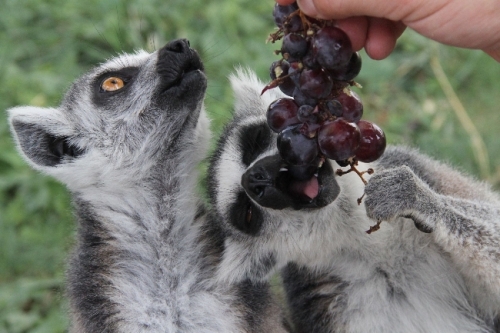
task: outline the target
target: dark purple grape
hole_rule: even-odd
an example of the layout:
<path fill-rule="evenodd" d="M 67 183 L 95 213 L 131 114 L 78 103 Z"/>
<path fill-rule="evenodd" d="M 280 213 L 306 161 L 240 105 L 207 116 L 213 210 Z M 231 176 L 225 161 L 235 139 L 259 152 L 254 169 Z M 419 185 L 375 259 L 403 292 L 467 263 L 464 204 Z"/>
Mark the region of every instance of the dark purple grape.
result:
<path fill-rule="evenodd" d="M 340 161 L 336 161 L 339 166 L 342 167 L 347 167 L 349 165 L 349 161 L 347 160 L 338 160 Z"/>
<path fill-rule="evenodd" d="M 340 81 L 351 81 L 359 74 L 362 65 L 362 61 L 361 57 L 358 52 L 352 53 L 352 55 L 348 63 L 345 67 L 340 68 L 336 70 L 332 70 L 328 72 L 332 79 Z"/>
<path fill-rule="evenodd" d="M 269 126 L 274 132 L 278 133 L 287 127 L 291 125 L 300 123 L 297 116 L 298 107 L 294 100 L 289 98 L 280 98 L 271 103 L 268 108 L 267 113 L 267 122 Z"/>
<path fill-rule="evenodd" d="M 314 114 L 313 112 L 315 108 L 313 106 L 307 105 L 303 105 L 298 108 L 297 117 L 300 122 L 305 123 L 317 123 L 318 117 L 317 119 L 317 114 Z"/>
<path fill-rule="evenodd" d="M 327 112 L 331 115 L 336 117 L 340 117 L 342 116 L 343 108 L 341 103 L 337 100 L 328 100 L 322 104 L 322 110 L 326 111 Z"/>
<path fill-rule="evenodd" d="M 317 31 L 312 40 L 312 48 L 318 62 L 322 67 L 328 70 L 336 70 L 348 64 L 349 61 L 353 52 L 349 37 L 341 29 L 334 27 L 324 27 Z"/>
<path fill-rule="evenodd" d="M 324 98 L 330 94 L 333 86 L 333 83 L 329 77 L 324 71 L 320 70 L 314 70 L 304 69 L 301 73 L 299 83 L 299 87 L 302 92 L 306 95 L 313 98 L 318 99 Z"/>
<path fill-rule="evenodd" d="M 303 30 L 303 24 L 301 19 L 299 15 L 295 15 L 295 16 L 288 17 L 290 18 L 284 23 L 284 29 L 286 33 L 295 32 L 299 32 Z"/>
<path fill-rule="evenodd" d="M 290 165 L 287 167 L 290 174 L 294 179 L 301 180 L 307 180 L 311 178 L 317 172 L 318 168 L 319 160 L 314 163 L 303 165 Z"/>
<path fill-rule="evenodd" d="M 309 138 L 313 138 L 317 137 L 317 133 L 322 124 L 319 122 L 304 122 L 300 128 L 300 130 L 301 134 Z"/>
<path fill-rule="evenodd" d="M 303 57 L 307 53 L 308 49 L 308 43 L 304 37 L 299 34 L 291 33 L 285 35 L 283 39 L 282 46 L 282 51 L 281 49 L 283 55 L 287 54 L 294 59 L 299 59 Z"/>
<path fill-rule="evenodd" d="M 318 142 L 321 152 L 328 158 L 340 161 L 345 160 L 354 155 L 359 146 L 360 140 L 360 132 L 356 124 L 348 122 L 341 118 L 328 122 L 326 122 L 320 129 L 318 133 Z"/>
<path fill-rule="evenodd" d="M 270 76 L 271 80 L 275 80 L 279 77 L 287 75 L 289 70 L 290 65 L 289 64 L 286 60 L 281 59 L 273 62 L 270 67 Z"/>
<path fill-rule="evenodd" d="M 349 95 L 343 92 L 337 96 L 337 100 L 342 104 L 342 117 L 350 122 L 358 122 L 361 118 L 363 114 L 363 105 L 359 96 L 355 92 L 351 91 Z"/>
<path fill-rule="evenodd" d="M 296 125 L 290 126 L 279 133 L 277 140 L 277 145 L 281 158 L 286 162 L 293 165 L 304 165 L 309 164 L 315 160 L 318 155 L 318 148 L 316 140 L 308 138 L 300 133 L 301 123 Z"/>
<path fill-rule="evenodd" d="M 286 60 L 281 59 L 272 63 L 270 69 L 270 76 L 272 80 L 276 80 L 278 78 L 283 77 L 288 75 L 290 66 Z M 282 92 L 289 96 L 293 96 L 293 92 L 295 88 L 295 84 L 290 77 L 285 77 L 278 86 Z"/>
<path fill-rule="evenodd" d="M 303 68 L 302 64 L 298 62 L 292 62 L 289 64 L 289 68 L 288 73 L 291 79 L 297 87 L 300 83 L 300 73 L 302 72 Z"/>
<path fill-rule="evenodd" d="M 295 3 L 285 6 L 282 6 L 277 4 L 274 6 L 273 13 L 273 17 L 276 25 L 280 28 L 282 28 L 284 23 L 290 14 L 298 10 L 298 6 L 297 3 Z"/>
<path fill-rule="evenodd" d="M 295 85 L 291 78 L 289 77 L 288 77 L 284 79 L 282 83 L 278 86 L 281 91 L 285 94 L 291 97 L 293 96 L 293 93 L 295 89 Z"/>
<path fill-rule="evenodd" d="M 305 68 L 312 69 L 320 69 L 321 67 L 319 63 L 317 62 L 316 57 L 311 47 L 309 47 L 308 51 L 304 57 L 303 55 L 302 62 Z"/>
<path fill-rule="evenodd" d="M 357 159 L 362 162 L 368 163 L 376 160 L 382 155 L 385 150 L 386 144 L 386 140 L 385 135 L 381 128 L 375 124 L 364 120 L 360 120 L 357 125 L 358 125 L 361 135 L 360 144 L 355 154 Z"/>
<path fill-rule="evenodd" d="M 305 95 L 298 87 L 296 87 L 293 93 L 293 97 L 297 105 L 301 106 L 304 105 L 316 106 L 318 102 L 317 101 L 316 99 L 310 97 Z"/>

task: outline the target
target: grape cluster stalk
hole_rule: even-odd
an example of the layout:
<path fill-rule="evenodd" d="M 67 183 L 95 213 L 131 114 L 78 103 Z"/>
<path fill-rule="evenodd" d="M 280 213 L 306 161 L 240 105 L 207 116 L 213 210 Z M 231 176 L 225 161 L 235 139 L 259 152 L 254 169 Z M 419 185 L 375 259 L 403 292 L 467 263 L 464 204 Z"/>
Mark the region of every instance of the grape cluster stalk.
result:
<path fill-rule="evenodd" d="M 299 10 L 297 3 L 285 6 L 275 5 L 273 15 L 278 30 L 269 36 L 268 41 L 273 43 L 282 39 L 281 49 L 275 52 L 282 57 L 270 65 L 271 82 L 263 88 L 262 94 L 269 90 L 277 87 L 288 97 L 277 99 L 269 105 L 267 112 L 267 121 L 270 128 L 278 134 L 277 145 L 281 158 L 293 168 L 296 177 L 305 179 L 310 176 L 311 165 L 321 165 L 327 158 L 335 161 L 342 167 L 350 166 L 346 172 L 339 168 L 335 173 L 339 176 L 354 171 L 366 185 L 364 173 L 372 174 L 373 170 L 360 171 L 356 168 L 358 161 L 368 163 L 376 160 L 383 154 L 386 144 L 385 134 L 380 127 L 373 123 L 361 119 L 363 114 L 363 104 L 358 94 L 351 90 L 352 86 L 360 86 L 353 80 L 360 73 L 362 62 L 359 53 L 353 51 L 350 39 L 342 30 L 334 26 L 334 21 L 318 20 L 307 16 Z M 361 203 L 362 197 L 357 202 Z"/>

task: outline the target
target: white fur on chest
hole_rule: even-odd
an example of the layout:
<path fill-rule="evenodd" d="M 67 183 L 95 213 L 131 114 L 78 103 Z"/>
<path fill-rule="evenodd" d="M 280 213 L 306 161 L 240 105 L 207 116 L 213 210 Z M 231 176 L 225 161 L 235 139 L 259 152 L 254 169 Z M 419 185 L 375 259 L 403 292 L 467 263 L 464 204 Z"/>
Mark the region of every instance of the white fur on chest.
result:
<path fill-rule="evenodd" d="M 347 301 L 340 314 L 348 332 L 399 332 L 403 333 L 418 332 L 489 332 L 484 322 L 473 314 L 476 312 L 469 299 L 465 284 L 459 271 L 431 240 L 430 236 L 415 230 L 410 220 L 398 221 L 400 227 L 383 223 L 381 230 L 369 236 L 372 240 L 367 240 L 366 246 L 353 249 L 342 249 L 332 256 L 329 268 L 323 267 L 339 280 L 348 281 L 344 290 Z M 417 236 L 411 234 L 421 233 Z"/>
<path fill-rule="evenodd" d="M 109 281 L 113 286 L 108 296 L 116 306 L 117 312 L 112 320 L 117 320 L 121 332 L 238 332 L 240 328 L 238 314 L 230 308 L 234 300 L 234 292 L 231 287 L 213 286 L 200 271 L 201 261 L 201 247 L 197 239 L 199 235 L 199 226 L 193 224 L 194 210 L 177 212 L 175 220 L 161 220 L 152 202 L 145 196 L 144 201 L 137 199 L 142 197 L 135 192 L 135 196 L 129 200 L 121 196 L 121 202 L 131 202 L 128 207 L 121 205 L 110 210 L 115 199 L 110 196 L 94 207 L 102 220 L 107 222 L 106 226 L 112 239 L 109 244 L 119 250 L 117 256 L 113 258 Z M 179 207 L 178 203 L 174 201 L 174 206 Z"/>
<path fill-rule="evenodd" d="M 284 225 L 284 237 L 274 244 L 276 253 L 295 258 L 294 262 L 307 267 L 313 271 L 327 272 L 336 281 L 333 285 L 344 297 L 345 302 L 336 303 L 336 299 L 331 300 L 331 318 L 337 318 L 347 332 L 395 332 L 408 333 L 433 332 L 437 333 L 458 332 L 489 332 L 489 328 L 477 312 L 460 270 L 444 252 L 436 245 L 432 235 L 423 233 L 416 229 L 412 220 L 403 218 L 389 223 L 384 221 L 379 230 L 369 235 L 365 232 L 376 222 L 368 218 L 363 204 L 358 206 L 355 199 L 363 194 L 363 187 L 356 175 L 348 175 L 337 178 L 343 192 L 327 211 L 315 216 L 311 214 L 309 221 L 294 229 L 293 214 L 289 214 L 290 223 Z"/>

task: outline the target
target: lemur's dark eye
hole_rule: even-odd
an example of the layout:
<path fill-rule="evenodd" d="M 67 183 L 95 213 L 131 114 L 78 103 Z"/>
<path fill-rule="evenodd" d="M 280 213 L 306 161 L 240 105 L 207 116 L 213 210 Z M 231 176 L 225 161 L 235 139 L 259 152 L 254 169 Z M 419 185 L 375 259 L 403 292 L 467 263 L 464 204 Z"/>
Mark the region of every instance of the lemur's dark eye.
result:
<path fill-rule="evenodd" d="M 263 217 L 261 212 L 251 201 L 247 195 L 243 190 L 237 196 L 236 201 L 232 203 L 229 207 L 229 222 L 237 229 L 241 231 L 250 235 L 257 235 L 260 230 L 262 226 L 263 221 Z"/>
<path fill-rule="evenodd" d="M 101 87 L 102 90 L 107 92 L 111 92 L 116 91 L 123 88 L 125 85 L 125 81 L 118 77 L 109 77 L 102 82 Z"/>
<path fill-rule="evenodd" d="M 251 223 L 252 219 L 252 213 L 253 207 L 254 206 L 250 205 L 247 207 L 246 218 L 246 223 L 249 224 Z"/>

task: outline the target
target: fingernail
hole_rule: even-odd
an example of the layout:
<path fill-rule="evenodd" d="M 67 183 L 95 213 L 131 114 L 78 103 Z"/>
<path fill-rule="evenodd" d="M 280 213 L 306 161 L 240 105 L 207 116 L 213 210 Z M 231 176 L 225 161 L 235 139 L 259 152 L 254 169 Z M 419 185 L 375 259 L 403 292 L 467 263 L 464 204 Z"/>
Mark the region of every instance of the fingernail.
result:
<path fill-rule="evenodd" d="M 318 17 L 318 13 L 314 4 L 312 0 L 297 0 L 297 2 L 301 10 L 307 15 L 313 17 Z"/>

